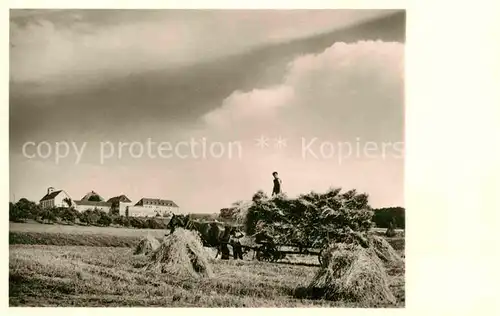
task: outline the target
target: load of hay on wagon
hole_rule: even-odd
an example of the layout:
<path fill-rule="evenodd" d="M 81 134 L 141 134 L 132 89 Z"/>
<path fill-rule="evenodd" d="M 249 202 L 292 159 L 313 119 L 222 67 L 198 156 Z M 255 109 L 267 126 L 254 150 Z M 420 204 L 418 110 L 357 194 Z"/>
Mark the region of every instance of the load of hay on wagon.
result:
<path fill-rule="evenodd" d="M 250 235 L 260 233 L 272 237 L 275 244 L 323 248 L 321 255 L 321 267 L 307 288 L 308 295 L 329 300 L 343 300 L 376 304 L 394 304 L 395 298 L 389 288 L 386 268 L 404 265 L 402 259 L 384 238 L 371 233 L 373 212 L 368 203 L 368 195 L 359 193 L 354 190 L 341 193 L 341 189 L 332 189 L 323 194 L 315 193 L 303 194 L 294 200 L 281 195 L 269 199 L 262 191 L 255 194 L 250 205 L 237 214 L 245 218 L 244 222 L 246 233 Z"/>
<path fill-rule="evenodd" d="M 324 193 L 315 193 L 303 194 L 294 199 L 281 195 L 276 196 L 270 199 L 261 191 L 254 195 L 251 206 L 247 208 L 245 216 L 245 227 L 246 233 L 251 235 L 260 232 L 273 237 L 277 244 L 312 246 L 320 246 L 328 239 L 334 239 L 342 236 L 342 232 L 347 228 L 357 232 L 367 233 L 373 226 L 372 220 L 373 212 L 368 203 L 368 195 L 359 193 L 353 190 L 342 193 L 340 189 L 332 189 Z"/>

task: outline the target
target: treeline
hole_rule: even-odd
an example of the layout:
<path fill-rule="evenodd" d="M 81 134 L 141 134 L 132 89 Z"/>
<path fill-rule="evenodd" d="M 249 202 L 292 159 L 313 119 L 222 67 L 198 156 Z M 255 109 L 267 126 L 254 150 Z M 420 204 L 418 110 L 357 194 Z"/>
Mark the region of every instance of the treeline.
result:
<path fill-rule="evenodd" d="M 70 207 L 56 207 L 47 209 L 43 209 L 35 203 L 24 198 L 15 203 L 9 202 L 9 220 L 15 222 L 25 222 L 30 219 L 41 223 L 50 224 L 57 223 L 71 225 L 76 225 L 99 226 L 103 227 L 114 226 L 129 227 L 143 229 L 166 229 L 168 219 L 158 217 L 150 218 L 128 217 L 117 214 L 116 211 L 105 212 L 98 209 L 90 209 L 80 212 Z"/>
<path fill-rule="evenodd" d="M 396 228 L 405 229 L 405 209 L 402 207 L 387 207 L 383 208 L 374 209 L 374 214 L 372 220 L 377 227 L 384 228 L 388 228 L 390 222 L 394 222 Z"/>

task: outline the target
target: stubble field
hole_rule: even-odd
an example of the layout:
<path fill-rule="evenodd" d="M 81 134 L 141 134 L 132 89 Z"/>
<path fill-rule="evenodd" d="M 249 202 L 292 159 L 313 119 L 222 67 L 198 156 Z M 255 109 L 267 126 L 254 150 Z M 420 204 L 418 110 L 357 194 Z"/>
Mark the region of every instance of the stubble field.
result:
<path fill-rule="evenodd" d="M 327 307 L 368 307 L 359 304 L 340 301 L 313 300 L 301 298 L 297 290 L 310 282 L 319 268 L 317 257 L 290 255 L 282 262 L 272 263 L 252 260 L 252 253 L 247 254 L 243 261 L 212 259 L 213 278 L 183 278 L 153 273 L 142 268 L 149 259 L 142 255 L 133 255 L 134 247 L 141 238 L 149 234 L 156 237 L 163 237 L 165 230 L 148 230 L 29 224 L 15 224 L 11 223 L 9 237 L 10 247 L 9 270 L 9 302 L 11 306 L 140 306 L 185 307 L 304 307 L 308 306 Z M 389 270 L 390 287 L 397 299 L 397 305 L 388 307 L 404 307 L 404 269 Z M 404 256 L 404 236 L 389 241 Z"/>

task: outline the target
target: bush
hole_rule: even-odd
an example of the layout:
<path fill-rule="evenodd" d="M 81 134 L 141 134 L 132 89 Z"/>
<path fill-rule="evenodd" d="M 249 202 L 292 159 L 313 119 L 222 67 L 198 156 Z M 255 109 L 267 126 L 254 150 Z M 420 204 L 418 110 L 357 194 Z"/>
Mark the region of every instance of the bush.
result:
<path fill-rule="evenodd" d="M 118 215 L 113 215 L 112 217 L 111 215 L 112 224 L 122 226 L 124 226 L 124 223 L 123 218 L 125 217 Z"/>
<path fill-rule="evenodd" d="M 65 215 L 68 211 L 68 208 L 66 207 L 54 207 L 50 209 L 52 213 L 57 219 L 61 219 L 62 220 Z"/>
<path fill-rule="evenodd" d="M 60 214 L 60 219 L 68 223 L 75 223 L 78 216 L 78 212 L 75 209 L 71 208 L 65 208 L 64 210 L 60 211 L 59 216 Z"/>
<path fill-rule="evenodd" d="M 112 219 L 106 212 L 100 211 L 100 215 L 98 221 L 97 219 L 97 224 L 101 226 L 105 226 L 106 227 L 111 225 L 112 221 Z"/>
<path fill-rule="evenodd" d="M 54 213 L 55 213 L 55 210 L 53 209 L 46 209 L 41 211 L 41 217 L 42 221 L 49 223 L 53 223 L 57 221 L 57 218 Z"/>
<path fill-rule="evenodd" d="M 94 209 L 95 210 L 89 209 L 88 209 L 81 213 L 80 212 L 79 220 L 83 223 L 87 224 L 88 225 L 96 225 L 99 220 L 100 216 L 100 214 L 98 210 Z"/>
<path fill-rule="evenodd" d="M 144 228 L 148 228 L 148 226 L 145 220 L 134 217 L 130 217 L 132 218 L 129 218 L 130 222 L 130 226 L 134 227 L 135 228 L 143 229 Z"/>
<path fill-rule="evenodd" d="M 123 216 L 122 219 L 122 223 L 124 224 L 121 224 L 125 227 L 129 227 L 131 226 L 130 219 L 127 217 Z"/>
<path fill-rule="evenodd" d="M 148 218 L 146 222 L 147 227 L 151 229 L 166 229 L 166 224 L 160 218 L 160 220 L 156 218 Z"/>

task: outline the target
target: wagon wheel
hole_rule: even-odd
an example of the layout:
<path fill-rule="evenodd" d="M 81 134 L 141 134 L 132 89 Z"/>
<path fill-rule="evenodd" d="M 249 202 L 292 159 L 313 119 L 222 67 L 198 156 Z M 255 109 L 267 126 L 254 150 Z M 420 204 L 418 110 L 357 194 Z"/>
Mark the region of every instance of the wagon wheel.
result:
<path fill-rule="evenodd" d="M 263 250 L 264 246 L 260 246 L 257 250 L 256 248 L 256 257 L 258 261 L 263 261 L 264 259 L 264 250 L 265 252 L 264 248 Z"/>
<path fill-rule="evenodd" d="M 324 246 L 320 251 L 318 255 L 318 260 L 320 265 L 322 266 L 323 264 L 323 254 L 325 250 Z"/>
<path fill-rule="evenodd" d="M 267 245 L 262 245 L 262 246 L 258 248 L 256 253 L 256 257 L 258 261 L 271 261 L 273 257 L 273 249 Z"/>

